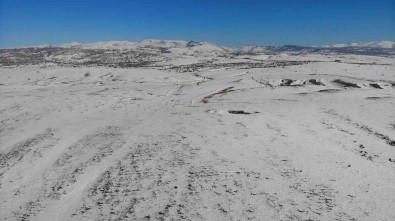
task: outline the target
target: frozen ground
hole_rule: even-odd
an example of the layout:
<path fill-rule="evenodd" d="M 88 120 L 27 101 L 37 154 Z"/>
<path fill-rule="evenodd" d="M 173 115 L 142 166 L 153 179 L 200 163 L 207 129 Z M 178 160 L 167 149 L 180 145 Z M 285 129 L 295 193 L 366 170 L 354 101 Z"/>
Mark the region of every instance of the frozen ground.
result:
<path fill-rule="evenodd" d="M 306 55 L 294 56 L 282 54 L 232 57 L 213 59 L 187 57 L 164 61 L 159 65 L 141 68 L 79 67 L 61 67 L 57 65 L 33 65 L 0 67 L 0 220 L 395 220 L 395 59 L 390 57 L 346 55 L 342 56 Z"/>

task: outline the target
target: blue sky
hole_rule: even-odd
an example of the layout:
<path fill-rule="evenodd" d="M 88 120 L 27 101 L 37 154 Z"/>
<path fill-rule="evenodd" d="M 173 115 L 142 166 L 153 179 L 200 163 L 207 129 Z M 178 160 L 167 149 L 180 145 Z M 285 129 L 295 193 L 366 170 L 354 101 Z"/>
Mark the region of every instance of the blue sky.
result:
<path fill-rule="evenodd" d="M 253 45 L 280 45 L 287 44 L 310 45 L 319 45 L 337 43 L 363 42 L 381 40 L 395 40 L 395 0 L 282 0 L 272 1 L 258 0 L 151 0 L 110 0 L 106 1 L 96 0 L 0 0 L 0 48 L 45 44 L 57 44 L 74 41 L 83 43 L 112 40 L 121 40 L 138 41 L 144 39 L 166 39 L 207 41 L 228 46 Z"/>

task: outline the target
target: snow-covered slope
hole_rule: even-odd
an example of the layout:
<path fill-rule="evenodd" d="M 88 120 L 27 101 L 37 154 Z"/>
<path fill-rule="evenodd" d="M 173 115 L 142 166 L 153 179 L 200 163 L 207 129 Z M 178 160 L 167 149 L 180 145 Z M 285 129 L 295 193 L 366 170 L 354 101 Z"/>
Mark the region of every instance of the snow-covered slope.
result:
<path fill-rule="evenodd" d="M 147 40 L 139 43 L 109 42 L 86 46 L 74 43 L 61 47 L 29 48 L 1 51 L 0 62 L 0 220 L 18 221 L 149 220 L 285 220 L 356 220 L 395 220 L 394 200 L 395 166 L 395 87 L 394 76 L 395 58 L 390 56 L 368 56 L 352 54 L 328 54 L 308 53 L 316 48 L 289 46 L 273 48 L 270 56 L 260 54 L 223 57 L 220 52 L 228 50 L 209 43 Z M 137 48 L 117 50 L 123 47 Z M 1 67 L 13 61 L 13 65 Z"/>

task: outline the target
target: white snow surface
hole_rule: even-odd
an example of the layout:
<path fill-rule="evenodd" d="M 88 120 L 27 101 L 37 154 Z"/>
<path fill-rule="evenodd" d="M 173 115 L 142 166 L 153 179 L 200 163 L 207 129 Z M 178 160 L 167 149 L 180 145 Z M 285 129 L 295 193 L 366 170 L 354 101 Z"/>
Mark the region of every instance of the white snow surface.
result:
<path fill-rule="evenodd" d="M 55 65 L 30 65 L 0 68 L 0 220 L 256 220 L 395 220 L 395 74 L 395 58 L 357 55 L 283 55 L 266 57 L 207 57 L 183 56 L 164 61 L 158 66 L 140 68 L 62 67 Z M 145 44 L 167 46 L 173 50 L 186 47 L 187 41 L 163 41 L 147 42 L 110 42 L 87 45 L 70 44 L 63 47 L 137 47 Z M 256 67 L 234 65 L 247 61 L 279 64 L 292 61 L 309 61 L 295 65 Z M 211 61 L 209 66 L 186 71 L 185 65 Z M 208 43 L 192 47 L 222 50 Z"/>

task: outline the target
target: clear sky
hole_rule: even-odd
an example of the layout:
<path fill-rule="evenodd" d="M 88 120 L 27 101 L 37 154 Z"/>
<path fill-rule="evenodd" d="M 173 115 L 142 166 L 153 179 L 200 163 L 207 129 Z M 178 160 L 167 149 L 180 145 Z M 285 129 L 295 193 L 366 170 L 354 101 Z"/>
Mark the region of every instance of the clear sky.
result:
<path fill-rule="evenodd" d="M 78 42 L 82 43 L 113 40 L 121 40 L 138 41 L 144 39 L 163 39 L 207 41 L 228 46 L 253 45 L 280 45 L 287 44 L 310 45 L 318 45 L 340 43 L 363 42 L 381 40 L 395 40 L 395 0 L 215 0 L 101 0 L 0 0 L 0 48 L 46 44 L 59 44 L 67 42 Z"/>

